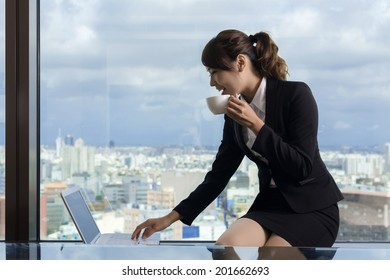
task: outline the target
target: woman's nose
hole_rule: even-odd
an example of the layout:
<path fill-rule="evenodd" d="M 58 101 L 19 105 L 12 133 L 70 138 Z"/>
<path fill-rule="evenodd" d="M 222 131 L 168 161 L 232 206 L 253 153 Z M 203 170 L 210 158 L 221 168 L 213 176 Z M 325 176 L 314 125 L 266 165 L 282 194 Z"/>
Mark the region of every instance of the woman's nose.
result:
<path fill-rule="evenodd" d="M 211 87 L 216 86 L 215 82 L 213 78 L 214 77 L 210 77 L 210 85 Z"/>

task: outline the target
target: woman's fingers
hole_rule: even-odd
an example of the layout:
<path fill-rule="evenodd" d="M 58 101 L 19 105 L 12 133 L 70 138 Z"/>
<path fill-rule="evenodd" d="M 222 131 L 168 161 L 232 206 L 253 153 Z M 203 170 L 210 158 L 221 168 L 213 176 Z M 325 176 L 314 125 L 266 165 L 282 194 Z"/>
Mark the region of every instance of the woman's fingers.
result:
<path fill-rule="evenodd" d="M 246 106 L 247 104 L 240 100 L 236 97 L 232 97 L 229 101 L 229 103 L 227 109 L 227 114 L 234 119 L 239 122 L 241 121 L 239 120 L 245 119 L 246 115 L 246 110 L 247 110 Z"/>
<path fill-rule="evenodd" d="M 131 238 L 134 239 L 132 240 L 137 239 L 141 236 L 142 239 L 145 239 L 149 237 L 156 232 L 164 229 L 171 225 L 174 222 L 180 219 L 180 214 L 175 211 L 172 211 L 171 213 L 165 216 L 158 218 L 152 218 L 145 221 L 137 226 L 133 232 Z"/>
<path fill-rule="evenodd" d="M 132 239 L 137 239 L 141 236 L 142 239 L 145 239 L 149 237 L 154 233 L 160 230 L 165 228 L 166 226 L 163 225 L 163 218 L 159 218 L 157 219 L 149 219 L 142 223 L 137 226 L 132 235 Z"/>
<path fill-rule="evenodd" d="M 146 239 L 152 235 L 152 234 L 156 232 L 156 230 L 152 227 L 149 227 L 145 228 L 145 229 L 142 234 L 142 238 L 141 236 L 142 239 Z"/>
<path fill-rule="evenodd" d="M 237 111 L 240 111 L 240 108 L 242 108 L 243 102 L 236 97 L 237 96 L 232 95 L 229 100 L 228 107 L 227 105 L 227 110 L 233 113 Z"/>
<path fill-rule="evenodd" d="M 235 96 L 232 96 L 229 101 L 226 113 L 228 116 L 243 126 L 251 129 L 256 135 L 264 124 L 263 120 L 261 120 L 250 106 L 250 105 L 244 102 Z"/>
<path fill-rule="evenodd" d="M 132 237 L 130 237 L 134 240 L 135 239 L 139 239 L 140 234 L 143 229 L 148 227 L 148 226 L 150 222 L 151 221 L 147 220 L 146 221 L 138 225 L 133 232 Z"/>

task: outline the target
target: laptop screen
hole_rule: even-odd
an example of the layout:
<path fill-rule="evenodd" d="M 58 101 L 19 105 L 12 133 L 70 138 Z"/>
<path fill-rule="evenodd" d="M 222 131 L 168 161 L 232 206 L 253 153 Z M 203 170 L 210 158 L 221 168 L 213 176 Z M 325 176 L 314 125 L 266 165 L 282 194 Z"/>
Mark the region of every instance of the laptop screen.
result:
<path fill-rule="evenodd" d="M 99 229 L 81 193 L 81 189 L 77 188 L 69 189 L 63 193 L 63 197 L 64 201 L 77 228 L 85 243 L 91 243 L 96 236 L 100 233 Z"/>

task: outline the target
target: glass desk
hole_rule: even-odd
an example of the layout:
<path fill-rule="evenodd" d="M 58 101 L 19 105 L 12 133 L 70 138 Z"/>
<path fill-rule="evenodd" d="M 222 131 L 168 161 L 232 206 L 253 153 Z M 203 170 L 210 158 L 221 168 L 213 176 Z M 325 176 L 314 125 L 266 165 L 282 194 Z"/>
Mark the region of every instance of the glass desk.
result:
<path fill-rule="evenodd" d="M 82 243 L 66 242 L 17 243 L 10 243 L 0 242 L 0 260 L 214 260 L 255 260 L 259 259 L 268 260 L 390 260 L 390 244 L 358 244 L 342 246 L 337 246 L 330 248 L 297 248 L 275 247 L 268 248 L 240 247 L 228 247 L 216 246 L 210 243 L 185 243 L 163 242 L 159 245 L 116 246 L 100 245 L 87 245 Z"/>

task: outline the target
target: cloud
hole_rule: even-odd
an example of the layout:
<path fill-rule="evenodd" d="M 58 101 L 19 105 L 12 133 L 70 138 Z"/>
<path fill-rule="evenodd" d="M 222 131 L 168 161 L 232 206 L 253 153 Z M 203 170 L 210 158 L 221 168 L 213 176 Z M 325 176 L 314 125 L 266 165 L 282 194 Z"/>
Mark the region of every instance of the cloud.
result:
<path fill-rule="evenodd" d="M 191 79 L 191 69 L 183 68 L 175 68 L 151 67 L 141 66 L 137 67 L 133 66 L 134 67 L 109 67 L 107 75 L 107 83 L 113 85 L 117 84 L 122 85 L 128 85 L 137 86 L 141 87 L 146 90 L 150 90 L 152 89 L 157 90 L 160 88 L 173 87 L 177 87 L 179 88 Z"/>
<path fill-rule="evenodd" d="M 375 131 L 380 129 L 380 125 L 378 124 L 373 124 L 372 126 L 367 129 L 370 131 Z"/>
<path fill-rule="evenodd" d="M 377 142 L 390 137 L 385 121 L 389 117 L 390 59 L 390 7 L 387 0 L 371 1 L 315 1 L 305 0 L 272 2 L 263 0 L 241 1 L 174 0 L 116 1 L 90 0 L 80 1 L 72 0 L 41 0 L 41 68 L 42 132 L 44 141 L 54 141 L 58 128 L 65 127 L 70 130 L 87 132 L 95 136 L 91 141 L 100 141 L 96 131 L 104 131 L 105 138 L 115 138 L 118 142 L 130 144 L 160 142 L 176 144 L 185 139 L 204 144 L 218 144 L 222 120 L 208 113 L 203 98 L 218 93 L 209 86 L 208 76 L 200 62 L 201 51 L 205 43 L 222 29 L 235 28 L 251 34 L 262 30 L 269 31 L 279 47 L 281 54 L 288 62 L 291 80 L 301 80 L 307 82 L 313 91 L 320 109 L 321 137 L 329 143 L 351 141 L 355 143 Z M 382 133 L 370 138 L 362 137 L 372 128 Z"/>
<path fill-rule="evenodd" d="M 346 130 L 351 128 L 351 125 L 348 123 L 341 121 L 337 121 L 334 126 L 334 129 L 337 130 Z"/>

